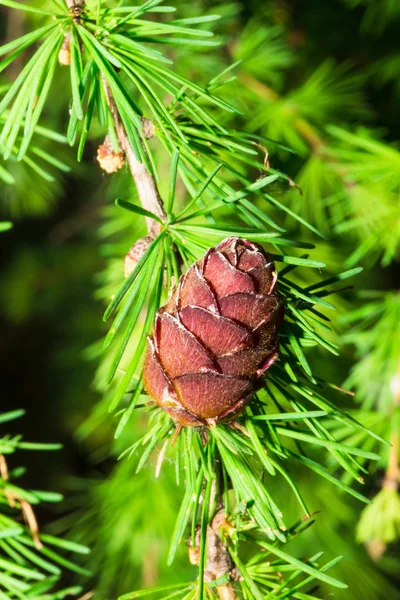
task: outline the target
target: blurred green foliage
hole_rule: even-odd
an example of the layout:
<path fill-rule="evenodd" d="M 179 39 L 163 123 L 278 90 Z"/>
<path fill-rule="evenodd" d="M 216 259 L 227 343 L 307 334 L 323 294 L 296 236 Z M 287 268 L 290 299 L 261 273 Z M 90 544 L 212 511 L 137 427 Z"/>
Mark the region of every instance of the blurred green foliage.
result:
<path fill-rule="evenodd" d="M 400 60 L 398 45 L 399 9 L 397 0 L 330 0 L 326 2 L 281 0 L 224 2 L 175 0 L 180 18 L 218 13 L 222 19 L 208 24 L 222 44 L 219 48 L 178 46 L 168 50 L 182 76 L 204 85 L 233 61 L 242 61 L 234 71 L 238 78 L 224 87 L 221 95 L 244 112 L 227 124 L 279 142 L 295 152 L 288 151 L 273 143 L 266 148 L 271 166 L 290 175 L 299 187 L 276 188 L 278 199 L 321 231 L 326 239 L 318 242 L 315 257 L 328 264 L 333 273 L 357 264 L 367 267 L 352 289 L 344 291 L 339 302 L 342 318 L 330 314 L 335 328 L 329 339 L 347 343 L 338 362 L 330 361 L 322 348 L 307 356 L 327 380 L 356 392 L 356 398 L 343 393 L 341 404 L 373 431 L 389 440 L 398 420 L 391 384 L 400 363 L 399 337 L 399 297 L 394 278 L 400 238 L 399 192 L 400 188 L 400 120 L 398 115 Z M 125 170 L 108 178 L 94 161 L 101 127 L 90 134 L 80 166 L 61 135 L 54 143 L 37 135 L 39 152 L 33 163 L 0 160 L 0 220 L 14 220 L 14 229 L 1 234 L 1 358 L 5 409 L 17 405 L 28 409 L 29 419 L 20 426 L 35 438 L 65 440 L 64 459 L 50 459 L 46 470 L 33 460 L 33 475 L 26 475 L 28 485 L 40 479 L 68 495 L 61 514 L 43 510 L 43 518 L 58 535 L 67 532 L 92 549 L 86 563 L 94 575 L 83 583 L 102 600 L 143 587 L 194 579 L 183 547 L 172 570 L 166 567 L 168 545 L 183 489 L 174 485 L 174 464 L 169 458 L 158 481 L 154 477 L 155 458 L 136 476 L 137 457 L 117 463 L 119 452 L 146 433 L 148 421 L 138 411 L 118 442 L 112 441 L 116 424 L 108 415 L 108 404 L 116 386 L 104 387 L 104 374 L 109 370 L 111 357 L 101 357 L 101 312 L 123 279 L 123 258 L 135 240 L 144 234 L 144 221 L 112 205 L 116 197 L 136 202 L 136 193 Z M 373 476 L 366 479 L 365 495 L 379 499 L 365 510 L 356 530 L 363 506 L 333 491 L 332 486 L 303 468 L 298 468 L 311 510 L 322 510 L 314 525 L 292 543 L 304 553 L 311 547 L 327 551 L 329 558 L 343 553 L 345 560 L 334 568 L 336 576 L 350 582 L 351 591 L 334 590 L 336 599 L 373 600 L 398 599 L 398 497 L 380 489 L 389 458 L 386 451 Z M 43 116 L 43 125 L 63 135 L 67 133 L 68 110 L 61 97 L 69 79 L 64 72 L 53 86 Z M 0 7 L 0 33 L 3 43 L 42 24 L 43 16 Z M 315 236 L 271 207 L 268 215 L 295 236 L 315 241 Z M 160 145 L 152 148 L 160 173 L 161 192 L 167 194 L 169 169 Z M 389 545 L 378 557 L 359 543 L 373 539 Z M 298 513 L 279 483 L 276 492 L 286 501 L 289 522 Z M 22 65 L 1 73 L 4 92 Z M 303 271 L 296 282 L 303 287 L 314 284 L 316 278 Z M 40 0 L 33 6 L 52 10 L 51 0 Z M 238 160 L 235 166 L 243 173 L 252 169 Z M 178 189 L 178 202 L 184 199 L 183 186 Z M 361 289 L 379 292 L 357 294 Z"/>

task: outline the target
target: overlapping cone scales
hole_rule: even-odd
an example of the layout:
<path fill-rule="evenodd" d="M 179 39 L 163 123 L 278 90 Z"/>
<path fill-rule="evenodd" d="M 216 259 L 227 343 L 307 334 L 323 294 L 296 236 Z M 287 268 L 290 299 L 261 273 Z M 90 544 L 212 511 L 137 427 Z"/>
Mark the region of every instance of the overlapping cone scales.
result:
<path fill-rule="evenodd" d="M 219 356 L 233 352 L 251 344 L 251 334 L 243 327 L 232 320 L 199 307 L 187 306 L 180 313 L 180 319 L 183 324 L 202 344 L 206 348 L 215 356 Z"/>
<path fill-rule="evenodd" d="M 219 302 L 221 315 L 228 318 L 241 323 L 246 326 L 254 329 L 263 323 L 268 315 L 274 312 L 277 308 L 278 300 L 275 295 L 259 295 L 240 292 L 221 298 Z"/>
<path fill-rule="evenodd" d="M 272 258 L 257 245 L 239 238 L 229 238 L 207 252 L 203 258 L 195 263 L 181 279 L 178 287 L 166 305 L 159 310 L 155 324 L 153 337 L 148 339 L 148 348 L 144 368 L 144 384 L 149 395 L 177 421 L 185 425 L 205 425 L 219 421 L 228 421 L 241 411 L 250 398 L 256 381 L 278 357 L 278 333 L 283 317 L 283 304 L 276 290 L 277 275 Z"/>
<path fill-rule="evenodd" d="M 232 405 L 232 399 L 235 398 L 235 402 L 245 396 L 250 390 L 250 383 L 248 379 L 229 376 L 212 372 L 207 373 L 196 373 L 184 375 L 178 378 L 174 381 L 174 385 L 185 409 L 200 419 L 205 420 L 221 416 L 228 412 Z"/>
<path fill-rule="evenodd" d="M 173 379 L 189 372 L 201 372 L 208 371 L 213 369 L 213 363 L 211 358 L 205 349 L 199 342 L 190 330 L 183 326 L 180 321 L 168 313 L 164 313 L 157 317 L 156 328 L 156 338 L 158 342 L 157 347 L 160 361 L 164 368 L 167 376 Z"/>
<path fill-rule="evenodd" d="M 214 295 L 206 279 L 200 274 L 196 264 L 195 263 L 188 271 L 181 281 L 179 289 L 179 306 L 181 310 L 187 306 L 195 306 L 208 309 L 218 313 L 218 306 Z"/>

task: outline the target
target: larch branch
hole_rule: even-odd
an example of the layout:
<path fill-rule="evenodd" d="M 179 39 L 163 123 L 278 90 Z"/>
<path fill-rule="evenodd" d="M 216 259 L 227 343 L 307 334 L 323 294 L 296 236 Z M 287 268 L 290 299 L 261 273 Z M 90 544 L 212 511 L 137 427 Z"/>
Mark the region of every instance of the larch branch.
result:
<path fill-rule="evenodd" d="M 153 176 L 148 172 L 144 164 L 138 161 L 126 133 L 125 128 L 122 122 L 110 88 L 103 77 L 103 85 L 105 92 L 107 102 L 113 119 L 118 140 L 121 149 L 125 154 L 131 173 L 136 185 L 140 201 L 143 207 L 156 215 L 162 220 L 166 220 L 166 214 L 163 207 L 163 203 L 159 194 L 156 183 Z M 146 218 L 146 222 L 149 236 L 153 238 L 157 236 L 160 230 L 160 224 L 151 218 Z"/>
<path fill-rule="evenodd" d="M 144 164 L 139 162 L 130 143 L 111 90 L 106 80 L 103 77 L 103 85 L 107 102 L 114 124 L 120 148 L 124 153 L 137 189 L 140 201 L 144 208 L 158 216 L 162 221 L 166 221 L 166 214 L 163 207 L 163 203 L 158 191 L 154 177 L 148 172 Z M 160 224 L 151 218 L 146 218 L 146 222 L 148 233 L 151 238 L 155 238 L 158 234 L 160 230 Z M 84 8 L 85 4 L 85 0 L 65 0 L 66 5 L 74 16 L 77 9 L 80 13 Z"/>

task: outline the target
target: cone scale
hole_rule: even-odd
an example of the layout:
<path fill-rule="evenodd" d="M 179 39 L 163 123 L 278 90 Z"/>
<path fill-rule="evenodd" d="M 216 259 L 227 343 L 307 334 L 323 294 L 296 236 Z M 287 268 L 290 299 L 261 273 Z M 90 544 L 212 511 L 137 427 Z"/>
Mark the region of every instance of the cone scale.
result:
<path fill-rule="evenodd" d="M 276 290 L 277 274 L 272 257 L 259 246 L 244 239 L 232 237 L 207 251 L 204 257 L 191 266 L 166 304 L 157 313 L 153 334 L 148 340 L 143 376 L 146 391 L 177 423 L 189 426 L 208 426 L 220 422 L 229 422 L 243 410 L 252 397 L 257 381 L 279 356 L 278 334 L 283 318 L 283 302 Z"/>

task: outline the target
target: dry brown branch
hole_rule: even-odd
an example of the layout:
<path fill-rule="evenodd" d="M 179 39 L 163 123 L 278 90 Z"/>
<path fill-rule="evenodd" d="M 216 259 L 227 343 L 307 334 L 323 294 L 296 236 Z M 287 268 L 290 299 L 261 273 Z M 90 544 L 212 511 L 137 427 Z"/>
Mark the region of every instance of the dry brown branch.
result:
<path fill-rule="evenodd" d="M 10 506 L 13 507 L 19 505 L 23 516 L 31 532 L 34 543 L 37 549 L 42 549 L 43 545 L 40 540 L 38 523 L 31 505 L 16 493 L 5 488 L 5 495 Z M 9 480 L 7 463 L 4 456 L 0 454 L 0 476 L 4 482 L 8 482 Z"/>

